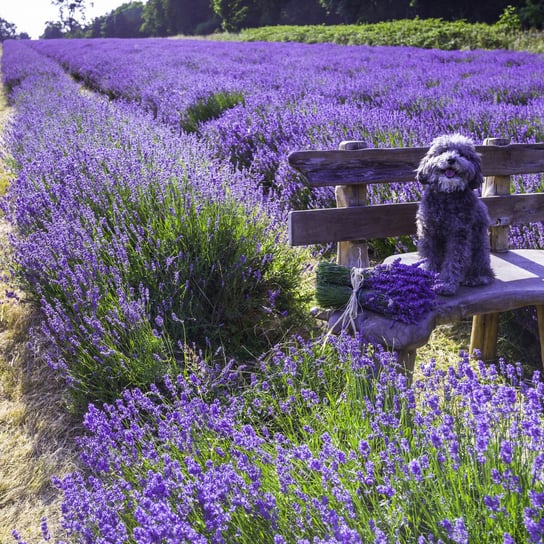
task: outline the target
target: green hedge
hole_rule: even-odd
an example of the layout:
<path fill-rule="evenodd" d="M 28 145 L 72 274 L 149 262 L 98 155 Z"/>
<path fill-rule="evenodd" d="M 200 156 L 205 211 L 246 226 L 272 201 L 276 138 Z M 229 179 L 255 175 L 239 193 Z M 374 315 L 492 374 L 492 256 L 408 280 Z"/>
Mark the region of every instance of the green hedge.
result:
<path fill-rule="evenodd" d="M 464 21 L 446 21 L 439 19 L 408 19 L 371 24 L 349 25 L 339 25 L 271 26 L 247 29 L 238 34 L 222 36 L 226 39 L 233 39 L 245 41 L 274 41 L 316 43 L 328 42 L 347 45 L 397 45 L 449 50 L 464 49 L 521 49 L 544 53 L 544 32 L 526 32 L 511 30 L 503 24 L 468 23 Z"/>

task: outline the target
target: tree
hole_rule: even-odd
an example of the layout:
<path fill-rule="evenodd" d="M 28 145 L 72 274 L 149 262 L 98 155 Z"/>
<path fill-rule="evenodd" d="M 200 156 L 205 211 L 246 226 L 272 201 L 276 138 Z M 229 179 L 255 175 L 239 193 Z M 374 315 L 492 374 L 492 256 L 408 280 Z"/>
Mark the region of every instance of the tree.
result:
<path fill-rule="evenodd" d="M 166 36 L 168 23 L 167 22 L 166 12 L 164 8 L 164 0 L 148 0 L 143 13 L 143 28 L 145 32 L 152 36 Z"/>
<path fill-rule="evenodd" d="M 138 1 L 123 4 L 108 14 L 103 16 L 98 17 L 92 20 L 85 30 L 86 37 L 117 37 L 124 38 L 145 37 L 147 34 L 141 30 L 143 20 L 144 4 Z"/>
<path fill-rule="evenodd" d="M 9 39 L 16 39 L 17 35 L 16 25 L 7 21 L 0 17 L 0 42 Z"/>
<path fill-rule="evenodd" d="M 48 21 L 45 28 L 44 32 L 42 36 L 39 37 L 42 39 L 56 39 L 64 37 L 63 26 L 62 22 L 56 22 Z"/>
<path fill-rule="evenodd" d="M 214 11 L 221 20 L 222 29 L 228 32 L 236 32 L 244 28 L 259 26 L 260 12 L 257 0 L 212 0 L 212 6 Z"/>
<path fill-rule="evenodd" d="M 442 18 L 448 20 L 465 19 L 470 22 L 476 22 L 495 23 L 510 4 L 517 9 L 524 3 L 523 0 L 482 0 L 478 2 L 474 2 L 474 0 L 457 0 L 454 2 L 440 3 L 435 0 L 411 0 L 410 3 L 414 10 L 413 14 L 423 18 Z"/>
<path fill-rule="evenodd" d="M 523 27 L 529 28 L 544 29 L 544 6 L 541 1 L 533 2 L 533 0 L 526 0 L 525 4 L 519 11 L 520 19 Z"/>
<path fill-rule="evenodd" d="M 235 32 L 245 28 L 279 24 L 305 24 L 325 22 L 327 14 L 319 4 L 317 0 L 212 0 L 212 6 L 214 11 L 220 19 L 222 28 L 227 31 Z"/>
<path fill-rule="evenodd" d="M 280 13 L 279 24 L 308 25 L 314 24 L 329 23 L 335 22 L 335 18 L 330 16 L 318 0 L 287 0 Z"/>
<path fill-rule="evenodd" d="M 195 34 L 199 26 L 206 25 L 213 27 L 213 22 L 215 18 L 214 12 L 211 6 L 210 0 L 148 0 L 144 8 L 142 29 L 150 35 L 157 36 L 169 36 L 179 34 Z"/>
<path fill-rule="evenodd" d="M 72 35 L 74 35 L 81 30 L 81 23 L 85 21 L 85 0 L 51 0 L 53 5 L 57 6 L 59 9 L 60 20 L 67 31 Z"/>
<path fill-rule="evenodd" d="M 365 22 L 369 23 L 387 20 L 402 19 L 407 18 L 411 16 L 413 2 L 406 0 L 320 0 L 321 5 L 331 17 L 337 17 L 342 23 L 349 24 L 360 22 Z"/>

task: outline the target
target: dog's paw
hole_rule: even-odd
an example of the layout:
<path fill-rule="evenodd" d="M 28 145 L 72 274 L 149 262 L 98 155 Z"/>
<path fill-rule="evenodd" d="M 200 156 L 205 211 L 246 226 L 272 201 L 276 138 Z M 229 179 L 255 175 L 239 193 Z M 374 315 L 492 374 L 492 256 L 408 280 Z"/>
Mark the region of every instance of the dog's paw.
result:
<path fill-rule="evenodd" d="M 465 279 L 462 283 L 463 286 L 473 287 L 489 285 L 494 281 L 494 276 L 490 275 L 478 275 L 480 276 L 469 277 Z"/>
<path fill-rule="evenodd" d="M 446 296 L 452 296 L 457 292 L 458 286 L 456 283 L 447 282 L 443 282 L 439 281 L 433 286 L 433 290 L 436 294 Z"/>

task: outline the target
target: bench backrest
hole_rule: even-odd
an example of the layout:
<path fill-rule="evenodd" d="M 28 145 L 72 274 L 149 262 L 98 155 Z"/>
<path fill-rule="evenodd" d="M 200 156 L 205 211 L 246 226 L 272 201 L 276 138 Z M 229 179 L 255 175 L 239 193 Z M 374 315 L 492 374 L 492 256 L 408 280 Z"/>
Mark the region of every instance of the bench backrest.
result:
<path fill-rule="evenodd" d="M 368 266 L 368 253 L 365 240 L 415 234 L 416 230 L 415 218 L 418 202 L 396 203 L 368 205 L 366 187 L 370 184 L 393 183 L 415 183 L 415 170 L 428 148 L 424 147 L 379 149 L 366 147 L 365 142 L 342 142 L 338 151 L 295 151 L 288 156 L 290 166 L 302 173 L 310 187 L 335 186 L 337 208 L 292 211 L 289 215 L 289 237 L 291 245 L 302 245 L 338 242 L 338 263 L 348 266 Z M 508 251 L 508 225 L 544 221 L 544 193 L 510 194 L 510 175 L 544 173 L 544 143 L 526 144 L 511 144 L 505 139 L 490 138 L 475 149 L 482 155 L 482 173 L 486 176 L 482 192 L 482 198 L 487 206 L 493 225 L 491 232 L 492 251 Z"/>

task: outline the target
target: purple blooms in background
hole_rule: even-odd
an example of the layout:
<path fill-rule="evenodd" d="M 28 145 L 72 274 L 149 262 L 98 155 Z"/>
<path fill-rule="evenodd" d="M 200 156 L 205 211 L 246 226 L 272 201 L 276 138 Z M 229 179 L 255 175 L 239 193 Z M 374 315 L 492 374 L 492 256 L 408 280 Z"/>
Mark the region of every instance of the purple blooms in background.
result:
<path fill-rule="evenodd" d="M 230 95 L 234 98 L 217 111 L 212 108 L 197 128 L 199 135 L 210 144 L 214 156 L 226 158 L 239 167 L 246 168 L 258 182 L 275 189 L 284 205 L 302 207 L 331 203 L 332 194 L 328 188 L 310 196 L 285 161 L 289 152 L 298 149 L 335 149 L 343 139 L 366 140 L 371 147 L 428 145 L 435 136 L 458 130 L 480 143 L 486 137 L 507 137 L 516 142 L 530 142 L 544 139 L 544 83 L 541 77 L 544 61 L 540 55 L 509 51 L 441 51 L 402 47 L 341 46 L 331 44 L 251 43 L 200 41 L 99 39 L 95 40 L 72 40 L 68 48 L 62 39 L 29 42 L 33 48 L 55 60 L 93 88 L 108 95 L 128 99 L 153 112 L 157 119 L 178 131 L 186 112 L 203 108 L 213 96 Z M 405 185 L 395 190 L 398 199 L 410 201 L 418 198 Z M 372 196 L 377 202 L 385 197 L 378 191 Z M 525 182 L 540 184 L 540 180 L 532 178 Z"/>

